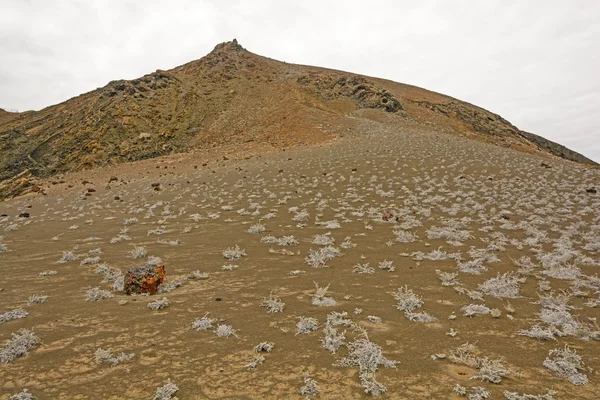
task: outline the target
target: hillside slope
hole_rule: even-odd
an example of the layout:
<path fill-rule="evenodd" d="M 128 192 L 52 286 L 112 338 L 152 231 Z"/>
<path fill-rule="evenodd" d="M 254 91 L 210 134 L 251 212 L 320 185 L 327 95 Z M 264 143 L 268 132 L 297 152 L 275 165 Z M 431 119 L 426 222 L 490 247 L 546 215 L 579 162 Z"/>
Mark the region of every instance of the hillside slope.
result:
<path fill-rule="evenodd" d="M 329 69 L 289 64 L 253 54 L 234 41 L 220 44 L 207 56 L 167 71 L 160 70 L 137 79 L 113 81 L 106 86 L 36 112 L 16 113 L 0 112 L 0 197 L 17 194 L 35 187 L 35 178 L 110 164 L 151 158 L 167 154 L 228 145 L 262 144 L 278 148 L 323 142 L 335 136 L 356 132 L 358 120 L 378 120 L 399 128 L 417 125 L 443 132 L 462 135 L 527 152 L 562 158 L 581 163 L 596 164 L 581 155 L 538 136 L 521 131 L 498 115 L 459 100 L 412 86 Z"/>

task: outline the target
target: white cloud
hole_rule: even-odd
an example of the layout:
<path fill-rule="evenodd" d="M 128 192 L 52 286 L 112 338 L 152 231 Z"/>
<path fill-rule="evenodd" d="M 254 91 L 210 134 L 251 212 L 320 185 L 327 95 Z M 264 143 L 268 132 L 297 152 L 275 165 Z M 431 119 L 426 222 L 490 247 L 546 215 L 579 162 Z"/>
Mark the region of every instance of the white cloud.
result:
<path fill-rule="evenodd" d="M 519 127 L 564 144 L 600 162 L 600 82 L 596 73 L 600 68 L 600 3 L 587 1 L 510 1 L 490 0 L 483 2 L 449 0 L 401 1 L 319 1 L 309 0 L 292 2 L 272 1 L 82 1 L 4 0 L 0 17 L 0 107 L 23 110 L 42 108 L 104 85 L 111 80 L 135 78 L 160 68 L 167 69 L 204 56 L 218 43 L 235 38 L 250 51 L 283 61 L 334 68 L 408 83 L 453 96 L 498 113 Z"/>

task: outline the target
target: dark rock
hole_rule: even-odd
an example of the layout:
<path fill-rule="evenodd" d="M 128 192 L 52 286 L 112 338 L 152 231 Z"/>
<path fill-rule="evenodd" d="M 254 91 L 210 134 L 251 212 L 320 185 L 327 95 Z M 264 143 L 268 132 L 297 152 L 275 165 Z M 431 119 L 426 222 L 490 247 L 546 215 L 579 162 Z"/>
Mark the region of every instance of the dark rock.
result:
<path fill-rule="evenodd" d="M 30 213 L 28 212 L 22 212 L 24 213 L 20 213 L 19 216 L 21 218 L 28 218 L 30 217 Z"/>
<path fill-rule="evenodd" d="M 597 193 L 597 189 L 595 187 L 591 187 L 591 188 L 586 189 L 586 192 L 591 194 L 595 194 Z"/>

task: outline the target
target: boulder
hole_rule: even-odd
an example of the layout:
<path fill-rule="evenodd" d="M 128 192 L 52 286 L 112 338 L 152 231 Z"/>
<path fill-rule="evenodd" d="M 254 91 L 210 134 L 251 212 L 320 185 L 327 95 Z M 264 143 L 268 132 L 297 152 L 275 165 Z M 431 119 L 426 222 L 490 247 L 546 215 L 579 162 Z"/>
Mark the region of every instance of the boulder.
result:
<path fill-rule="evenodd" d="M 147 293 L 152 294 L 156 293 L 160 285 L 164 282 L 165 276 L 165 267 L 161 264 L 156 265 L 147 265 L 139 267 L 131 267 L 124 276 L 124 291 L 127 295 Z"/>

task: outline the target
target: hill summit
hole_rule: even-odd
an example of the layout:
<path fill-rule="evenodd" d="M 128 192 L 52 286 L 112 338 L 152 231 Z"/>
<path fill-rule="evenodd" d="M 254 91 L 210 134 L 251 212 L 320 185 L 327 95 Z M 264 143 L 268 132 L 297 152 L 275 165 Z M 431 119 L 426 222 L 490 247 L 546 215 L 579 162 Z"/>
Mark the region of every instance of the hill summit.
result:
<path fill-rule="evenodd" d="M 536 135 L 522 131 L 498 115 L 460 100 L 413 86 L 331 69 L 290 64 L 253 54 L 245 49 L 235 40 L 217 45 L 207 56 L 169 70 L 159 70 L 136 79 L 112 81 L 103 87 L 41 110 L 18 113 L 0 112 L 0 196 L 16 195 L 34 186 L 36 178 L 111 164 L 146 159 L 174 153 L 224 146 L 267 146 L 278 148 L 319 143 L 348 134 L 368 134 L 368 124 L 382 124 L 392 130 L 413 127 L 469 137 L 526 152 L 588 164 L 596 163 L 573 151 Z"/>

